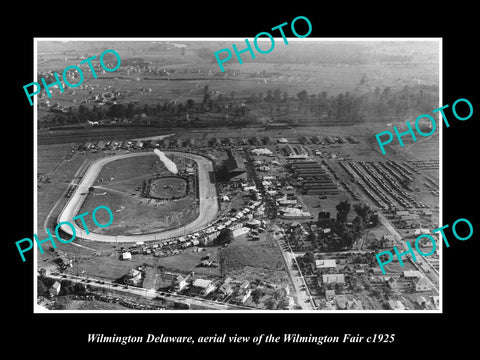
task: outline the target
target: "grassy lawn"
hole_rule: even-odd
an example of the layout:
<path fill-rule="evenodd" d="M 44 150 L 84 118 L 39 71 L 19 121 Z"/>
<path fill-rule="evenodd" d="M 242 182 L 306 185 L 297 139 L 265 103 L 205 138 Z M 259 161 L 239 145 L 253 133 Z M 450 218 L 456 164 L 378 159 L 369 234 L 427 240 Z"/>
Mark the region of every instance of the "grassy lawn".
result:
<path fill-rule="evenodd" d="M 272 241 L 267 239 L 263 233 L 258 241 L 251 241 L 245 236 L 238 237 L 227 247 L 220 249 L 220 259 L 222 267 L 222 271 L 226 277 L 231 277 L 238 280 L 243 280 L 247 279 L 251 281 L 256 279 L 279 283 L 284 283 L 288 282 L 288 278 L 281 255 L 280 251 Z"/>
<path fill-rule="evenodd" d="M 155 200 L 141 197 L 141 189 L 143 180 L 153 176 L 159 176 L 172 175 L 165 168 L 156 155 L 146 156 L 116 160 L 104 166 L 97 179 L 94 191 L 88 195 L 79 212 L 83 213 L 87 211 L 91 214 L 96 207 L 103 205 L 108 206 L 112 211 L 114 219 L 112 224 L 106 228 L 100 228 L 95 225 L 91 216 L 86 216 L 85 221 L 90 231 L 111 235 L 126 235 L 151 233 L 180 227 L 193 221 L 198 215 L 198 208 L 192 186 L 188 195 L 180 199 L 170 200 Z M 97 219 L 99 223 L 104 224 L 108 222 L 109 216 L 106 211 L 99 211 Z M 157 187 L 156 195 L 163 196 L 163 186 Z M 82 222 L 78 218 L 77 224 L 82 227 Z M 167 195 L 171 195 L 172 191 L 167 189 Z"/>

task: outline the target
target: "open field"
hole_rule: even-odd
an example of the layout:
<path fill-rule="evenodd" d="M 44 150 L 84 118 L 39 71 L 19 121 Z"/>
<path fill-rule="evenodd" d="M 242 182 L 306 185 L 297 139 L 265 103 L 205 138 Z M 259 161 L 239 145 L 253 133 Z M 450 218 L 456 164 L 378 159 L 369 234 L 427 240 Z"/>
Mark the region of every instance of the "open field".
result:
<path fill-rule="evenodd" d="M 219 258 L 221 262 L 222 272 L 225 277 L 230 277 L 236 280 L 261 280 L 269 282 L 288 284 L 288 276 L 279 250 L 272 240 L 267 239 L 266 235 L 262 233 L 260 240 L 254 241 L 245 236 L 240 236 L 234 241 L 226 247 L 220 250 Z"/>
<path fill-rule="evenodd" d="M 76 230 L 80 235 L 79 237 L 96 241 L 119 242 L 133 242 L 166 239 L 183 234 L 188 231 L 194 231 L 198 230 L 213 220 L 216 215 L 218 208 L 218 204 L 215 185 L 212 181 L 211 176 L 213 170 L 211 161 L 205 157 L 192 153 L 170 152 L 166 155 L 175 155 L 179 157 L 186 157 L 196 162 L 198 167 L 198 187 L 199 191 L 198 195 L 199 203 L 199 215 L 191 222 L 179 228 L 156 233 L 132 235 L 109 235 L 83 231 L 75 222 L 74 225 Z M 150 153 L 141 152 L 139 153 L 128 153 L 112 157 L 102 158 L 93 163 L 74 190 L 66 206 L 62 211 L 59 217 L 59 222 L 67 222 L 78 214 L 80 208 L 88 195 L 88 191 L 95 182 L 103 167 L 110 162 L 122 158 L 139 157 L 151 155 Z M 72 228 L 64 223 L 60 228 L 67 234 L 72 235 Z"/>
<path fill-rule="evenodd" d="M 166 42 L 159 41 L 131 42 L 71 42 L 67 43 L 39 42 L 39 71 L 62 71 L 67 65 L 77 65 L 80 60 L 79 56 L 87 53 L 99 55 L 103 50 L 113 47 L 120 55 L 124 64 L 117 72 L 103 74 L 97 79 L 87 72 L 84 81 L 89 90 L 105 91 L 109 89 L 121 89 L 127 101 L 137 100 L 146 103 L 152 103 L 175 100 L 184 101 L 190 98 L 201 102 L 203 86 L 208 86 L 223 94 L 230 94 L 233 88 L 238 97 L 245 97 L 253 91 L 265 92 L 270 89 L 281 88 L 293 95 L 304 89 L 309 93 L 318 93 L 318 83 L 332 95 L 347 91 L 359 94 L 371 91 L 377 86 L 381 87 L 402 88 L 406 85 L 438 84 L 438 49 L 435 42 L 422 42 L 422 51 L 407 42 L 384 43 L 349 42 L 349 48 L 344 47 L 345 42 L 339 41 L 318 43 L 311 39 L 304 41 L 292 41 L 288 45 L 280 44 L 275 48 L 275 56 L 259 55 L 255 60 L 243 55 L 244 64 L 232 60 L 224 65 L 231 75 L 222 76 L 213 54 L 218 49 L 229 47 L 234 43 L 241 47 L 241 41 L 183 41 L 184 48 L 176 48 Z M 88 98 L 88 91 L 67 89 L 64 94 L 55 94 L 55 100 L 63 106 L 74 105 L 73 99 Z M 141 73 L 128 65 L 132 59 L 142 59 L 152 68 L 160 67 L 162 71 L 158 74 L 153 72 Z"/>
<path fill-rule="evenodd" d="M 37 150 L 37 181 L 37 215 L 38 227 L 35 233 L 46 237 L 45 229 L 44 225 L 50 228 L 56 225 L 55 221 L 58 214 L 66 199 L 62 197 L 70 183 L 84 167 L 88 163 L 88 159 L 97 158 L 96 154 L 88 153 L 81 155 L 77 153 L 71 154 L 72 143 L 63 143 L 65 144 L 39 146 Z M 46 224 L 47 216 L 49 221 Z"/>
<path fill-rule="evenodd" d="M 65 296 L 58 300 L 57 299 L 56 306 L 63 306 L 65 310 L 76 310 L 80 311 L 85 310 L 129 310 L 129 308 L 120 304 L 116 303 L 109 303 L 101 301 L 95 299 L 91 300 L 79 300 L 75 299 L 70 296 Z"/>
<path fill-rule="evenodd" d="M 187 190 L 188 180 L 178 177 L 163 177 L 152 181 L 152 185 L 148 195 L 152 197 L 163 198 L 179 198 L 187 195 Z"/>
<path fill-rule="evenodd" d="M 135 269 L 146 264 L 152 272 L 160 275 L 159 267 L 161 267 L 166 271 L 185 274 L 185 275 L 193 271 L 200 276 L 215 277 L 220 277 L 220 272 L 219 268 L 209 267 L 200 267 L 201 258 L 208 254 L 211 260 L 217 261 L 217 247 L 209 247 L 204 251 L 194 252 L 190 248 L 177 255 L 158 258 L 151 255 L 144 255 L 140 254 L 132 256 L 132 260 L 121 262 L 119 252 L 115 251 L 105 251 L 79 257 L 77 262 L 74 262 L 73 267 L 67 269 L 67 272 L 74 275 L 78 274 L 82 274 L 87 277 L 102 278 L 110 280 L 117 280 L 127 274 L 131 269 Z M 150 279 L 150 285 L 156 281 L 160 281 Z"/>
<path fill-rule="evenodd" d="M 140 190 L 143 181 L 156 176 L 165 176 L 171 174 L 159 160 L 154 153 L 150 155 L 114 160 L 103 166 L 94 183 L 94 191 L 89 193 L 80 208 L 79 213 L 92 212 L 97 206 L 106 205 L 113 211 L 115 221 L 110 226 L 104 229 L 96 227 L 91 217 L 85 219 L 88 228 L 93 232 L 109 235 L 123 235 L 146 234 L 177 228 L 189 223 L 196 219 L 198 215 L 195 192 L 191 193 L 183 198 L 174 200 L 155 200 L 148 198 L 142 198 Z M 99 223 L 108 223 L 108 215 L 99 213 Z M 159 197 L 170 197 L 170 190 L 165 195 L 163 188 L 157 190 Z M 81 227 L 82 223 L 79 218 L 77 225 Z M 182 187 L 184 193 L 186 187 Z M 187 181 L 182 179 L 183 183 Z"/>

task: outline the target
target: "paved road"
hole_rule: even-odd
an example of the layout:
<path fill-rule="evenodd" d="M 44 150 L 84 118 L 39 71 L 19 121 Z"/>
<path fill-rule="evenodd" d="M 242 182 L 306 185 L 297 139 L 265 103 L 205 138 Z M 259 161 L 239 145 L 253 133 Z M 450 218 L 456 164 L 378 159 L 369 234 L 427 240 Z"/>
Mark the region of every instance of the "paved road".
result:
<path fill-rule="evenodd" d="M 83 203 L 88 195 L 88 190 L 94 183 L 104 166 L 108 163 L 119 159 L 142 156 L 150 156 L 155 154 L 152 152 L 144 152 L 123 154 L 100 159 L 92 163 L 83 177 L 66 205 L 57 219 L 57 223 L 64 222 L 70 222 L 75 226 L 76 236 L 83 239 L 106 242 L 132 242 L 158 240 L 162 240 L 170 238 L 199 230 L 213 220 L 218 211 L 217 195 L 215 185 L 210 180 L 210 173 L 213 172 L 213 165 L 211 160 L 197 154 L 169 151 L 165 154 L 171 154 L 180 157 L 190 158 L 196 162 L 198 166 L 199 198 L 199 216 L 192 222 L 180 228 L 157 233 L 138 235 L 105 235 L 91 232 L 88 234 L 75 223 L 71 221 L 78 213 Z M 67 225 L 62 225 L 61 229 L 69 235 L 73 233 L 71 227 Z"/>
<path fill-rule="evenodd" d="M 408 251 L 405 241 L 402 241 L 402 237 L 395 227 L 391 223 L 379 210 L 378 212 L 378 217 L 381 224 L 384 225 L 391 235 L 394 235 L 395 241 L 399 246 L 398 248 L 401 248 Z M 439 276 L 437 271 L 431 272 L 427 274 L 421 269 L 415 261 L 411 261 L 414 267 L 423 274 L 425 278 L 436 291 L 439 292 L 439 290 L 436 284 L 439 284 Z M 372 209 L 374 209 L 377 207 L 373 203 L 370 198 L 367 197 L 363 191 L 359 193 L 366 203 L 369 204 Z M 418 254 L 418 257 L 423 258 L 423 261 L 427 263 L 432 269 L 433 267 L 426 259 Z M 363 251 L 362 249 L 358 251 Z M 393 252 L 393 249 L 390 250 Z"/>
<path fill-rule="evenodd" d="M 275 232 L 281 232 L 281 229 L 274 223 L 272 227 L 275 233 L 272 236 L 280 250 L 284 261 L 287 272 L 288 273 L 297 298 L 297 302 L 300 307 L 305 310 L 314 310 L 315 306 L 308 289 L 308 287 L 296 261 L 296 256 L 301 256 L 301 254 L 294 253 L 288 243 L 283 237 L 282 235 L 276 235 Z M 284 249 L 285 246 L 288 247 L 289 251 Z"/>

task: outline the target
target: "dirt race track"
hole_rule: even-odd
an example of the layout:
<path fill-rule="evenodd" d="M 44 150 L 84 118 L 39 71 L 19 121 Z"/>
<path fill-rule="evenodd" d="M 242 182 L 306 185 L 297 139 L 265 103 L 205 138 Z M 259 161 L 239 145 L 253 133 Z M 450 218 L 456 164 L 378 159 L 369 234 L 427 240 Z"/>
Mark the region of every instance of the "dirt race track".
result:
<path fill-rule="evenodd" d="M 189 158 L 193 160 L 198 164 L 199 200 L 199 216 L 192 222 L 179 228 L 157 233 L 138 235 L 105 235 L 91 232 L 88 234 L 72 220 L 77 214 L 88 193 L 89 187 L 93 185 L 103 167 L 109 162 L 124 158 L 151 155 L 153 152 L 145 152 L 124 154 L 100 159 L 92 163 L 78 185 L 75 191 L 62 211 L 57 219 L 57 223 L 68 222 L 74 225 L 76 233 L 76 237 L 87 240 L 107 242 L 132 242 L 162 240 L 170 238 L 199 230 L 204 227 L 215 218 L 218 208 L 217 195 L 215 185 L 210 179 L 210 173 L 213 172 L 213 164 L 210 160 L 200 155 L 188 153 L 170 151 L 165 154 L 172 154 L 179 157 Z M 65 224 L 60 227 L 66 234 L 73 235 L 71 227 Z"/>

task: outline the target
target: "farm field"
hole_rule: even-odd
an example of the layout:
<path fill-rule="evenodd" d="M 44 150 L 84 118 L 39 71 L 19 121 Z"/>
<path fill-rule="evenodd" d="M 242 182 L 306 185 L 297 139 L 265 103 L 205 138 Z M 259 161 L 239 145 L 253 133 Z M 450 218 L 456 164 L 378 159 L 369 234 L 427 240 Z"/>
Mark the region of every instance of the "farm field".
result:
<path fill-rule="evenodd" d="M 77 65 L 85 53 L 98 53 L 114 46 L 121 57 L 123 65 L 113 73 L 102 73 L 95 79 L 90 73 L 85 73 L 84 84 L 74 89 L 66 88 L 64 92 L 56 91 L 51 101 L 57 103 L 60 108 L 78 107 L 94 95 L 117 91 L 122 103 L 135 103 L 149 105 L 165 104 L 169 102 L 184 103 L 189 99 L 197 103 L 202 103 L 206 88 L 217 96 L 243 102 L 253 93 L 266 93 L 280 88 L 292 97 L 304 90 L 310 95 L 326 91 L 330 97 L 347 92 L 355 96 L 373 93 L 378 88 L 388 87 L 394 91 L 421 85 L 427 87 L 438 86 L 438 56 L 435 42 L 425 42 L 420 53 L 407 42 L 381 43 L 374 46 L 370 43 L 333 41 L 316 43 L 313 39 L 305 42 L 293 41 L 287 45 L 280 45 L 275 48 L 275 56 L 258 56 L 254 60 L 245 55 L 243 65 L 236 60 L 225 63 L 226 73 L 221 73 L 213 54 L 219 48 L 232 46 L 228 41 L 182 41 L 182 48 L 166 42 L 140 41 L 134 44 L 122 42 L 73 42 L 66 44 L 52 42 L 39 44 L 39 72 L 55 71 L 60 72 L 68 65 Z M 255 123 L 263 123 L 254 109 L 247 117 Z M 40 121 L 47 114 L 43 108 L 39 114 Z M 295 116 L 305 116 L 300 110 Z M 369 121 L 381 122 L 378 117 Z M 277 112 L 277 117 L 282 118 L 282 112 Z"/>

